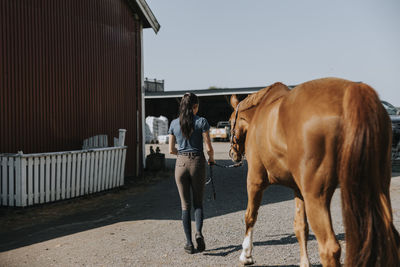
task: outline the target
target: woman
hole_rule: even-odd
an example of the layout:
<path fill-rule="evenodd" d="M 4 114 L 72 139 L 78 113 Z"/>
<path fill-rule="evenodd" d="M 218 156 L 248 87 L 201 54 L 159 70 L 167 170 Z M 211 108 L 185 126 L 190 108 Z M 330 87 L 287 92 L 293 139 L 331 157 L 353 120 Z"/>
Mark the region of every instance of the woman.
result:
<path fill-rule="evenodd" d="M 205 118 L 196 115 L 199 108 L 198 99 L 196 95 L 192 93 L 186 93 L 182 98 L 180 104 L 180 117 L 172 121 L 169 130 L 169 153 L 177 155 L 175 170 L 175 178 L 181 201 L 183 226 L 187 241 L 184 247 L 185 252 L 192 254 L 195 250 L 192 242 L 191 225 L 191 196 L 190 191 L 192 191 L 193 199 L 194 214 L 196 223 L 196 231 L 195 238 L 197 245 L 197 250 L 201 252 L 205 250 L 205 245 L 204 238 L 202 234 L 203 218 L 203 196 L 205 184 L 206 172 L 206 168 L 205 159 L 203 151 L 203 139 L 204 141 L 208 156 L 208 163 L 211 164 L 215 163 L 214 158 L 214 152 L 210 141 L 209 130 L 210 126 Z M 178 149 L 174 146 L 178 143 Z"/>

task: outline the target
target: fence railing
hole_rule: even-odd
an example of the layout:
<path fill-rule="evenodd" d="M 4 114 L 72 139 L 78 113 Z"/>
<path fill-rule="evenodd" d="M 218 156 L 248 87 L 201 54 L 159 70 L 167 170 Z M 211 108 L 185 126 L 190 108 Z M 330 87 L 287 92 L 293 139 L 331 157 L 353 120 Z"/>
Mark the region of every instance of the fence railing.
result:
<path fill-rule="evenodd" d="M 75 151 L 58 152 L 34 154 L 0 154 L 0 205 L 5 206 L 16 206 L 21 207 L 72 198 L 105 190 L 121 186 L 124 184 L 124 175 L 127 147 L 123 145 L 123 140 L 118 147 L 97 148 Z"/>

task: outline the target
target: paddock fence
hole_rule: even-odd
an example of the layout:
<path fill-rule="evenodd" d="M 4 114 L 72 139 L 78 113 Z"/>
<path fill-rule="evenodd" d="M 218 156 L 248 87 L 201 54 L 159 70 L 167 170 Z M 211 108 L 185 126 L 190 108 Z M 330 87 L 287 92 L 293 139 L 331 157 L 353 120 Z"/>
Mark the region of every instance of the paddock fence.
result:
<path fill-rule="evenodd" d="M 124 185 L 124 180 L 125 164 L 127 148 L 124 144 L 125 136 L 125 130 L 120 130 L 120 137 L 115 147 L 91 148 L 75 151 L 56 152 L 32 154 L 24 154 L 20 152 L 17 154 L 0 154 L 0 205 L 21 207 L 57 201 L 94 193 L 110 189 Z"/>

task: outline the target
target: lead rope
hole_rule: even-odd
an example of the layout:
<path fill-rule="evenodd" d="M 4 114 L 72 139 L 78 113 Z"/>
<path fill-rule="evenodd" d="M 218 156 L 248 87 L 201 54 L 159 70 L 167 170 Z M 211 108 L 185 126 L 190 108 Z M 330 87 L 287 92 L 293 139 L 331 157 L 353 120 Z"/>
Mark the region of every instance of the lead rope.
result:
<path fill-rule="evenodd" d="M 205 183 L 207 184 L 211 182 L 211 184 L 213 192 L 213 199 L 216 200 L 216 193 L 214 184 L 213 179 L 213 166 L 211 163 L 209 167 L 210 176 L 209 181 Z"/>
<path fill-rule="evenodd" d="M 209 170 L 210 176 L 208 180 L 205 184 L 207 185 L 207 184 L 211 183 L 212 188 L 213 192 L 213 199 L 216 200 L 216 193 L 214 184 L 213 179 L 213 167 L 214 165 L 222 168 L 234 168 L 239 167 L 243 165 L 243 160 L 238 163 L 229 165 L 221 165 L 216 163 L 212 164 L 209 165 Z"/>
<path fill-rule="evenodd" d="M 221 165 L 216 163 L 212 165 L 214 165 L 222 168 L 234 168 L 239 167 L 243 165 L 243 161 L 241 161 L 235 164 L 227 165 Z"/>

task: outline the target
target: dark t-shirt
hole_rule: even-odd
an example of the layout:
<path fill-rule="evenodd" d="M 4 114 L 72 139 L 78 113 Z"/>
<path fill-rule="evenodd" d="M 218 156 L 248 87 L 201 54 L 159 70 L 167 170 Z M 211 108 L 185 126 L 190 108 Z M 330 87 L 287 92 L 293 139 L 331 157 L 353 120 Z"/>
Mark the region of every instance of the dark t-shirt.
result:
<path fill-rule="evenodd" d="M 210 127 L 208 122 L 205 118 L 194 115 L 194 130 L 192 134 L 189 139 L 184 138 L 181 131 L 180 125 L 179 118 L 172 120 L 168 133 L 176 137 L 176 141 L 178 145 L 178 152 L 203 152 L 203 138 L 202 133 L 208 131 Z"/>

